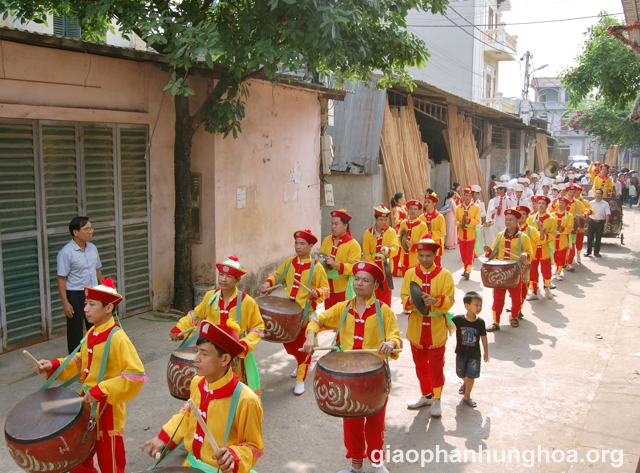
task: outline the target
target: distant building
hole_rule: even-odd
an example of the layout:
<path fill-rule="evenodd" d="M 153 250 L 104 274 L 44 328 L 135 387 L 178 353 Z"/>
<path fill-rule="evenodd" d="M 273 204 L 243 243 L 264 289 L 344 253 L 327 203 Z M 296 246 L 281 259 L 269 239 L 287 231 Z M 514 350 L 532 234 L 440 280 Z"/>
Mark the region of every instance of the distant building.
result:
<path fill-rule="evenodd" d="M 415 78 L 433 85 L 465 99 L 508 113 L 515 113 L 516 100 L 505 99 L 499 89 L 499 64 L 503 61 L 513 61 L 517 59 L 517 36 L 510 35 L 501 19 L 503 12 L 511 10 L 510 0 L 452 0 L 449 4 L 445 15 L 436 15 L 424 12 L 412 11 L 407 18 L 408 30 L 425 41 L 431 55 L 426 68 L 420 70 L 416 68 L 410 69 Z"/>

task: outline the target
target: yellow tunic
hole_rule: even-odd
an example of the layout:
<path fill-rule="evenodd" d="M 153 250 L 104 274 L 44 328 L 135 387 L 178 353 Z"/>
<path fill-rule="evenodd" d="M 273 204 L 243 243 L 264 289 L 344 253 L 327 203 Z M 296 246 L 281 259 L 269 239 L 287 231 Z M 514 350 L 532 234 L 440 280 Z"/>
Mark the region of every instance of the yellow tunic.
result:
<path fill-rule="evenodd" d="M 306 286 L 317 291 L 320 296 L 316 299 L 311 298 L 311 310 L 315 310 L 317 303 L 322 302 L 329 294 L 329 285 L 326 273 L 323 266 L 319 262 L 315 261 L 311 287 L 308 286 L 311 258 L 309 257 L 303 260 L 296 256 L 286 259 L 280 266 L 268 276 L 267 281 L 273 286 L 284 271 L 289 266 L 288 272 L 284 277 L 284 282 L 286 285 L 286 294 L 288 299 L 290 296 L 294 287 L 299 285 L 293 281 L 296 279 Z M 309 295 L 308 291 L 300 285 L 295 296 L 295 300 L 304 310 Z M 296 273 L 296 263 L 304 265 L 305 269 L 299 274 Z"/>
<path fill-rule="evenodd" d="M 491 255 L 496 248 L 498 248 L 497 253 L 494 259 L 502 261 L 504 260 L 519 261 L 521 254 L 526 252 L 528 256 L 526 260 L 523 264 L 530 264 L 534 256 L 532 244 L 527 234 L 519 232 L 510 239 L 510 249 L 505 259 L 505 251 L 507 240 L 504 236 L 506 230 L 499 233 L 491 246 L 492 250 L 487 256 Z M 518 251 L 519 247 L 518 242 L 518 237 L 520 237 L 520 251 Z"/>
<path fill-rule="evenodd" d="M 533 253 L 531 260 L 535 259 L 535 251 L 537 247 L 540 243 L 540 233 L 537 228 L 527 223 L 521 226 L 521 231 L 528 236 L 530 241 Z"/>
<path fill-rule="evenodd" d="M 588 171 L 592 183 L 594 182 L 597 174 L 594 163 L 590 164 L 587 171 Z"/>
<path fill-rule="evenodd" d="M 551 249 L 550 245 L 553 245 L 555 241 L 555 234 L 557 230 L 557 220 L 553 214 L 546 213 L 542 215 L 538 213 L 534 213 L 527 219 L 527 223 L 537 229 L 539 219 L 542 220 L 542 226 L 544 238 L 540 232 L 537 247 L 542 250 L 542 255 L 541 260 L 549 259 L 551 255 Z"/>
<path fill-rule="evenodd" d="M 202 301 L 196 308 L 180 319 L 173 331 L 179 333 L 196 325 L 205 320 L 215 324 L 225 323 L 239 335 L 246 334 L 241 339 L 241 343 L 246 347 L 245 352 L 239 356 L 243 358 L 251 352 L 264 335 L 264 323 L 256 302 L 249 294 L 244 293 L 241 304 L 240 324 L 237 323 L 237 303 L 238 289 L 236 288 L 226 306 L 221 295 L 216 295 L 222 291 L 218 289 L 206 293 Z M 219 298 L 216 304 L 214 299 Z"/>
<path fill-rule="evenodd" d="M 556 228 L 556 238 L 554 239 L 555 243 L 555 250 L 561 250 L 566 249 L 569 245 L 569 234 L 573 233 L 574 216 L 569 212 L 565 212 L 561 214 L 558 210 L 555 214 L 557 221 L 557 227 L 563 227 L 562 232 L 560 232 Z"/>
<path fill-rule="evenodd" d="M 593 184 L 594 194 L 595 196 L 595 191 L 599 189 L 604 189 L 604 197 L 612 197 L 613 195 L 614 186 L 613 182 L 611 178 L 607 176 L 606 182 L 600 175 L 593 180 Z"/>
<path fill-rule="evenodd" d="M 126 410 L 125 403 L 131 400 L 138 394 L 147 378 L 144 371 L 144 367 L 133 344 L 122 329 L 117 330 L 112 336 L 103 381 L 98 383 L 98 377 L 104 354 L 106 340 L 93 346 L 89 352 L 92 337 L 98 337 L 106 339 L 106 332 L 116 325 L 112 317 L 107 323 L 89 330 L 80 350 L 68 364 L 58 377 L 59 380 L 68 380 L 79 374 L 81 375 L 79 380 L 89 391 L 94 398 L 112 405 L 114 430 L 108 433 L 112 435 L 123 435 L 126 418 Z M 58 368 L 65 358 L 60 358 L 52 361 L 53 367 L 49 374 L 50 375 Z M 90 354 L 92 360 L 89 366 Z"/>
<path fill-rule="evenodd" d="M 470 221 L 465 228 L 462 228 L 462 219 L 465 212 L 464 203 L 456 208 L 455 219 L 455 223 L 458 227 L 458 240 L 467 241 L 475 240 L 476 236 L 475 232 L 475 228 L 481 221 L 481 214 L 480 207 L 476 204 L 471 203 L 467 210 L 467 215 L 470 219 Z"/>
<path fill-rule="evenodd" d="M 593 213 L 591 206 L 587 200 L 580 198 L 575 198 L 573 203 L 567 208 L 574 216 L 574 223 L 578 216 L 587 217 Z M 580 226 L 578 229 L 578 233 L 585 233 L 585 228 Z"/>
<path fill-rule="evenodd" d="M 233 421 L 226 444 L 223 443 L 233 392 L 237 379 L 231 370 L 228 370 L 224 377 L 213 383 L 207 383 L 201 375 L 193 378 L 190 389 L 190 397 L 202 412 L 203 392 L 213 398 L 208 404 L 205 414 L 206 423 L 218 446 L 230 448 L 238 464 L 237 473 L 249 473 L 263 454 L 262 428 L 263 412 L 260 399 L 252 390 L 245 386 L 241 392 Z M 185 449 L 193 455 L 195 442 L 203 442 L 198 447 L 200 454 L 195 457 L 213 467 L 218 467 L 217 461 L 213 459 L 213 450 L 206 438 L 202 441 L 195 437 L 197 430 L 197 421 L 186 403 L 179 413 L 174 415 L 163 427 L 159 437 L 166 444 L 175 431 L 171 447 L 183 440 Z M 182 466 L 190 466 L 187 459 Z M 217 398 L 216 392 L 225 397 Z"/>
<path fill-rule="evenodd" d="M 427 225 L 428 229 L 428 233 L 432 234 L 432 239 L 438 243 L 439 243 L 441 248 L 438 254 L 441 255 L 444 253 L 444 245 L 446 234 L 446 221 L 444 216 L 438 212 L 434 211 L 435 216 L 432 214 L 428 216 L 425 212 L 418 217 Z"/>
<path fill-rule="evenodd" d="M 397 348 L 402 348 L 402 342 L 396 316 L 392 310 L 385 304 L 380 304 L 385 340 L 382 339 L 375 307 L 375 300 L 373 296 L 368 300 L 364 314 L 357 314 L 355 310 L 355 298 L 349 301 L 340 302 L 319 315 L 313 315 L 307 329 L 318 333 L 325 330 L 337 330 L 345 310 L 349 305 L 349 311 L 341 327 L 339 337 L 341 346 L 343 350 L 357 349 L 378 349 L 382 342 L 394 341 Z M 389 358 L 398 359 L 399 353 L 390 353 Z M 384 359 L 386 355 L 376 355 Z M 362 340 L 354 338 L 358 336 L 363 338 Z M 364 319 L 364 324 L 358 321 Z"/>
<path fill-rule="evenodd" d="M 383 263 L 383 257 L 377 249 L 378 236 L 375 227 L 371 227 L 363 234 L 363 253 L 364 261 L 377 264 L 380 268 L 384 270 Z M 385 257 L 389 259 L 390 264 L 399 251 L 399 247 L 397 234 L 393 228 L 388 227 L 383 231 L 381 246 L 385 246 L 389 248 L 389 254 Z M 391 269 L 393 273 L 394 268 Z"/>
<path fill-rule="evenodd" d="M 409 252 L 409 261 L 408 268 L 412 267 L 418 264 L 417 247 L 414 245 L 419 242 L 424 235 L 428 233 L 428 227 L 419 217 L 414 219 L 407 219 L 402 222 L 400 226 L 400 232 L 401 234 L 404 228 L 410 235 L 409 241 L 413 244 Z M 401 248 L 401 263 L 404 264 L 405 251 Z"/>
<path fill-rule="evenodd" d="M 409 317 L 406 335 L 411 344 L 421 349 L 442 347 L 446 343 L 448 336 L 447 323 L 445 314 L 450 310 L 454 303 L 455 295 L 455 287 L 453 278 L 450 272 L 444 268 L 440 268 L 440 272 L 433 278 L 428 277 L 429 281 L 429 292 L 431 296 L 440 299 L 438 303 L 430 307 L 433 316 L 426 317 L 421 315 L 412 303 L 410 295 L 410 282 L 415 282 L 424 288 L 424 279 L 417 274 L 423 274 L 427 275 L 435 271 L 437 267 L 434 263 L 430 268 L 426 269 L 421 265 L 409 269 L 405 274 L 400 294 L 404 308 L 411 311 Z"/>
<path fill-rule="evenodd" d="M 345 235 L 336 240 L 333 235 L 329 235 L 323 241 L 319 251 L 330 256 L 335 253 L 335 261 L 341 264 L 339 270 L 331 270 L 328 276 L 331 281 L 331 286 L 332 293 L 341 293 L 347 291 L 348 280 L 348 276 L 353 275 L 352 268 L 354 264 L 360 261 L 362 252 L 359 243 L 349 235 Z M 337 246 L 337 251 L 332 254 L 333 246 Z M 337 277 L 330 274 L 334 271 L 338 273 Z M 343 244 L 342 240 L 347 240 Z"/>

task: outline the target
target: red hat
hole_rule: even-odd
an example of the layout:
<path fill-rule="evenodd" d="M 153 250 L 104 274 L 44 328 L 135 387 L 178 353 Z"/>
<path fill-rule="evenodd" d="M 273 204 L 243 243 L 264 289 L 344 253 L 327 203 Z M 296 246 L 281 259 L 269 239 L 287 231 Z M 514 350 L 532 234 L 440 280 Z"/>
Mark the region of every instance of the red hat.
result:
<path fill-rule="evenodd" d="M 472 186 L 468 186 L 464 188 L 463 193 L 464 194 L 473 194 L 473 190 Z"/>
<path fill-rule="evenodd" d="M 518 210 L 511 208 L 504 210 L 504 215 L 507 216 L 507 215 L 511 215 L 516 217 L 516 219 L 520 219 L 522 216 L 521 212 L 518 211 Z"/>
<path fill-rule="evenodd" d="M 311 244 L 312 245 L 313 245 L 318 242 L 318 238 L 312 234 L 311 230 L 307 229 L 303 229 L 305 230 L 299 230 L 293 233 L 294 239 L 300 238 L 305 240 Z"/>
<path fill-rule="evenodd" d="M 515 209 L 516 210 L 522 213 L 525 212 L 528 214 L 531 213 L 531 209 L 528 206 L 524 205 L 518 205 L 520 206 L 516 206 Z"/>
<path fill-rule="evenodd" d="M 245 348 L 239 341 L 238 336 L 232 328 L 225 324 L 216 325 L 205 320 L 200 325 L 199 336 L 206 339 L 220 348 L 234 358 L 244 352 Z"/>
<path fill-rule="evenodd" d="M 605 163 L 605 164 L 602 165 L 601 168 L 604 168 L 608 170 L 610 169 L 610 165 L 609 165 Z"/>
<path fill-rule="evenodd" d="M 558 201 L 566 203 L 568 205 L 570 205 L 572 203 L 571 199 L 570 199 L 566 197 L 562 196 L 557 199 Z"/>
<path fill-rule="evenodd" d="M 408 208 L 415 205 L 416 206 L 421 210 L 423 208 L 423 204 L 420 201 L 413 199 L 406 202 L 406 207 Z"/>
<path fill-rule="evenodd" d="M 230 256 L 227 260 L 221 263 L 216 263 L 217 269 L 221 272 L 238 278 L 242 276 L 247 273 L 247 269 L 242 266 L 239 262 L 238 258 L 234 256 Z"/>
<path fill-rule="evenodd" d="M 100 284 L 94 287 L 85 286 L 84 289 L 86 299 L 98 301 L 116 306 L 122 301 L 123 297 L 119 294 L 117 292 L 114 284 L 112 278 L 103 278 Z"/>
<path fill-rule="evenodd" d="M 548 196 L 538 195 L 536 199 L 537 202 L 544 200 L 548 204 L 552 203 L 551 202 L 551 200 Z"/>
<path fill-rule="evenodd" d="M 441 245 L 437 242 L 432 239 L 430 234 L 426 234 L 428 235 L 424 235 L 418 243 L 416 243 L 418 251 L 432 251 L 437 253 L 441 249 Z"/>
<path fill-rule="evenodd" d="M 385 216 L 389 215 L 391 212 L 384 204 L 380 204 L 380 206 L 378 206 L 374 207 L 374 213 L 376 217 Z"/>
<path fill-rule="evenodd" d="M 385 280 L 385 275 L 383 271 L 376 265 L 372 263 L 364 262 L 359 262 L 353 265 L 353 273 L 355 274 L 359 271 L 364 271 L 370 274 L 375 278 L 378 283 L 382 284 Z"/>
<path fill-rule="evenodd" d="M 424 198 L 426 199 L 424 200 L 429 200 L 435 203 L 436 205 L 439 201 L 439 200 L 436 194 L 434 193 L 430 194 L 426 194 Z"/>
<path fill-rule="evenodd" d="M 348 222 L 352 219 L 352 216 L 347 213 L 345 209 L 338 209 L 340 210 L 335 210 L 331 212 L 331 216 L 334 217 L 340 218 Z"/>
<path fill-rule="evenodd" d="M 570 190 L 575 189 L 578 187 L 580 187 L 575 183 L 568 183 L 565 188 L 566 190 Z"/>
<path fill-rule="evenodd" d="M 582 191 L 583 189 L 583 187 L 578 183 L 574 183 L 574 188 L 576 188 L 576 190 Z"/>

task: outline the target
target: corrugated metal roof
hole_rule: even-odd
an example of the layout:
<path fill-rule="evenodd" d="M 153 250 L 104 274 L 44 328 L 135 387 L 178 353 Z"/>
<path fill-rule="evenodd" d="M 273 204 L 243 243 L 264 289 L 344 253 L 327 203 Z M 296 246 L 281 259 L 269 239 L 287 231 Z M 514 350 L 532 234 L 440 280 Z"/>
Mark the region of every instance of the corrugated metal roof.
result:
<path fill-rule="evenodd" d="M 334 157 L 331 169 L 335 171 L 351 172 L 355 174 L 378 174 L 380 140 L 384 114 L 384 106 L 386 98 L 386 91 L 375 89 L 375 84 L 366 85 L 360 82 L 352 83 L 346 82 L 344 88 L 352 93 L 345 97 L 344 102 L 334 103 L 334 127 L 327 127 L 327 134 L 332 135 L 334 148 Z"/>

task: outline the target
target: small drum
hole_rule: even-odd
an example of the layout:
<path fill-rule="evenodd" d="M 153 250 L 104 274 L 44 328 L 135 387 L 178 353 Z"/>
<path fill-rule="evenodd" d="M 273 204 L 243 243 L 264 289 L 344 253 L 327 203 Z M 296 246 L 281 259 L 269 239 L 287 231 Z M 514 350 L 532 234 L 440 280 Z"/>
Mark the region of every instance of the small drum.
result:
<path fill-rule="evenodd" d="M 192 379 L 196 374 L 196 370 L 193 365 L 196 352 L 196 347 L 186 347 L 175 350 L 171 355 L 167 368 L 167 381 L 170 394 L 175 398 L 183 400 L 188 400 L 190 396 L 190 387 Z"/>
<path fill-rule="evenodd" d="M 96 432 L 90 420 L 90 406 L 84 402 L 60 407 L 47 412 L 42 411 L 41 402 L 78 398 L 78 393 L 68 388 L 56 387 L 34 393 L 21 400 L 8 414 L 5 425 L 5 437 L 9 453 L 18 466 L 26 472 L 64 473 L 78 467 L 92 454 L 96 439 Z"/>
<path fill-rule="evenodd" d="M 484 286 L 490 288 L 499 288 L 503 289 L 512 288 L 519 284 L 522 270 L 520 262 L 516 261 L 491 260 L 483 264 L 481 270 L 481 278 Z"/>
<path fill-rule="evenodd" d="M 382 359 L 371 353 L 361 353 L 354 352 L 332 352 L 321 357 L 318 361 L 314 373 L 314 393 L 319 408 L 327 414 L 338 417 L 347 418 L 354 418 L 370 416 L 379 412 L 383 408 L 387 398 L 390 386 L 385 365 Z"/>
<path fill-rule="evenodd" d="M 296 302 L 285 298 L 274 296 L 265 296 L 256 299 L 262 317 L 265 324 L 264 336 L 264 340 L 279 343 L 287 343 L 296 340 L 300 332 L 301 328 L 303 312 L 301 306 Z"/>

